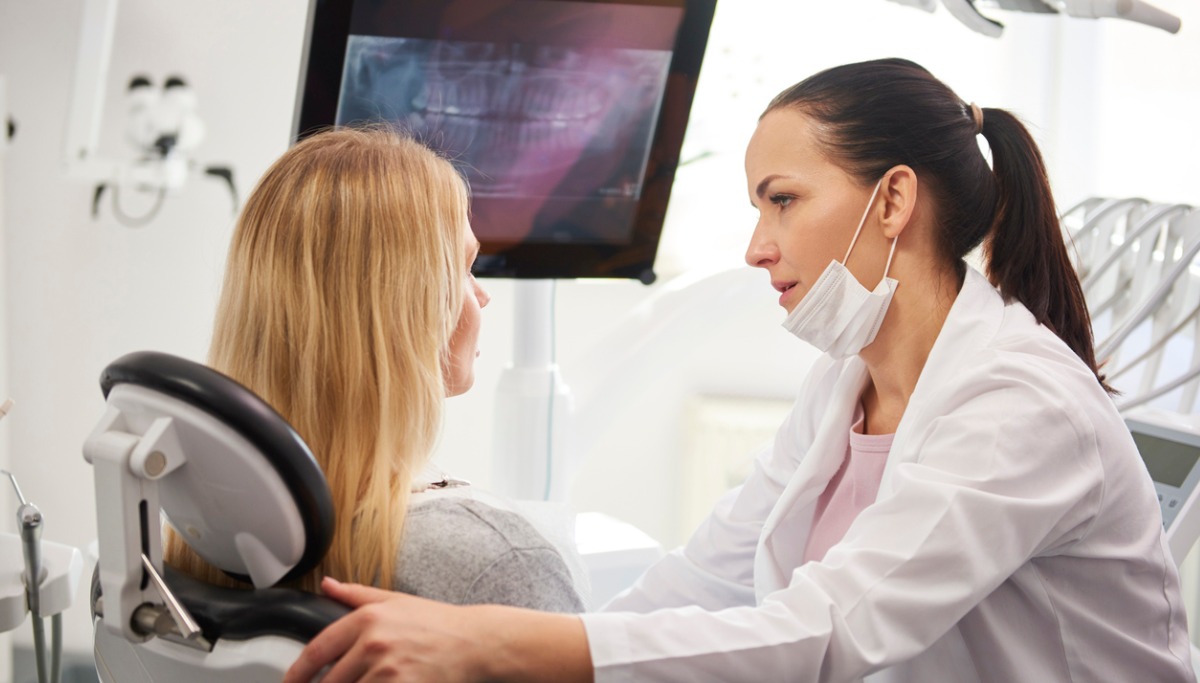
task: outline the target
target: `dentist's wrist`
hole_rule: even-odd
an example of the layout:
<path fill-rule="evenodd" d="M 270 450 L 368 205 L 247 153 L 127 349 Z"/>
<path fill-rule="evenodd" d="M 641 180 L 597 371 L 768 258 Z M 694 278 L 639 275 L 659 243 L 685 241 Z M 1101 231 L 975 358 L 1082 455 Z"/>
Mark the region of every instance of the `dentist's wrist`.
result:
<path fill-rule="evenodd" d="M 470 656 L 469 667 L 483 676 L 480 680 L 519 683 L 592 683 L 593 670 L 583 622 L 576 615 L 556 614 L 499 606 L 478 606 L 470 617 L 480 636 L 474 641 L 481 645 Z"/>

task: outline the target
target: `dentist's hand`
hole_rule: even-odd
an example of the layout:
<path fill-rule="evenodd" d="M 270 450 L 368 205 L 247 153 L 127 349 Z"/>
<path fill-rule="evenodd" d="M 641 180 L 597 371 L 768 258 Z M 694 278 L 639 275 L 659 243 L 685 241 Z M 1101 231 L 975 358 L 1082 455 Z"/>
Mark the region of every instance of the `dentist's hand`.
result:
<path fill-rule="evenodd" d="M 466 615 L 471 608 L 458 607 L 403 594 L 359 585 L 345 584 L 326 578 L 321 585 L 326 595 L 357 609 L 327 627 L 309 643 L 285 676 L 283 683 L 308 683 L 323 667 L 333 664 L 321 683 L 347 683 L 351 681 L 482 681 L 487 673 L 472 662 L 470 654 L 481 645 Z"/>
<path fill-rule="evenodd" d="M 381 681 L 457 683 L 500 680 L 591 682 L 592 667 L 583 625 L 577 617 L 498 606 L 455 606 L 366 586 L 343 584 L 326 577 L 321 588 L 329 596 L 356 609 L 321 632 L 306 647 L 284 678 L 282 683 L 309 683 L 325 666 L 331 666 L 320 683 L 349 683 L 355 681 Z"/>

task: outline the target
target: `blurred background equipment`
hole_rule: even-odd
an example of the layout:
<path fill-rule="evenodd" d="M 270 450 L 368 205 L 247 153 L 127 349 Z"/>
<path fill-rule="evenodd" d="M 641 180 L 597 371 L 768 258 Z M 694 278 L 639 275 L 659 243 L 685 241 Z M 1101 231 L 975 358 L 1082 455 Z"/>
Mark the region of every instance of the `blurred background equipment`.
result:
<path fill-rule="evenodd" d="M 238 204 L 232 169 L 224 165 L 203 165 L 192 156 L 204 138 L 205 127 L 197 112 L 197 95 L 182 76 L 169 76 L 161 89 L 155 88 L 149 76 L 139 75 L 131 78 L 127 91 L 128 106 L 125 138 L 136 147 L 138 156 L 129 162 L 100 157 L 98 146 L 117 10 L 118 0 L 85 0 L 69 115 L 65 149 L 68 176 L 93 182 L 92 216 L 98 217 L 102 196 L 111 190 L 113 212 L 118 221 L 129 227 L 141 227 L 154 219 L 167 195 L 182 188 L 191 174 L 197 172 L 224 181 L 231 194 L 235 212 Z M 140 215 L 132 216 L 123 209 L 121 197 L 127 190 L 151 195 L 154 203 Z"/>
<path fill-rule="evenodd" d="M 1141 0 L 942 0 L 944 6 L 958 20 L 976 32 L 992 37 L 1000 37 L 1004 24 L 980 12 L 980 7 L 1010 11 L 1047 14 L 1061 13 L 1072 17 L 1091 18 L 1117 18 L 1143 24 L 1174 33 L 1180 31 L 1181 23 L 1179 18 Z M 896 3 L 913 6 L 931 13 L 935 10 L 936 0 L 891 0 Z"/>

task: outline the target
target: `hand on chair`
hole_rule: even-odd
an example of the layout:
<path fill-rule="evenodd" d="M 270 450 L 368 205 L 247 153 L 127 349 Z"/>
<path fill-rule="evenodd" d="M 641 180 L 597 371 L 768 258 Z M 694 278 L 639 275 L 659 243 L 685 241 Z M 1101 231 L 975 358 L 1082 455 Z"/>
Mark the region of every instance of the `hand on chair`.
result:
<path fill-rule="evenodd" d="M 412 596 L 359 585 L 343 584 L 327 577 L 321 587 L 328 596 L 357 609 L 330 625 L 309 643 L 285 677 L 283 683 L 308 683 L 326 666 L 330 666 L 321 683 L 347 683 L 353 681 L 443 681 L 450 682 L 482 680 L 486 677 L 481 658 L 473 656 L 481 650 L 470 615 L 471 607 L 458 607 Z"/>

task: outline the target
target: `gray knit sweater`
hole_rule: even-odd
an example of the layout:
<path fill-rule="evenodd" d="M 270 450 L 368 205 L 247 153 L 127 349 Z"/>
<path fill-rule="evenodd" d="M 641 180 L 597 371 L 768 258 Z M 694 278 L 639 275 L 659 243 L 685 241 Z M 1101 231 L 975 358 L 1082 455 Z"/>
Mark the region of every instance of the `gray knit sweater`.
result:
<path fill-rule="evenodd" d="M 424 500 L 410 507 L 406 517 L 404 537 L 398 556 L 394 588 L 407 593 L 454 604 L 500 604 L 556 612 L 582 612 L 584 606 L 572 580 L 571 574 L 559 553 L 524 517 L 469 497 L 448 496 Z"/>

